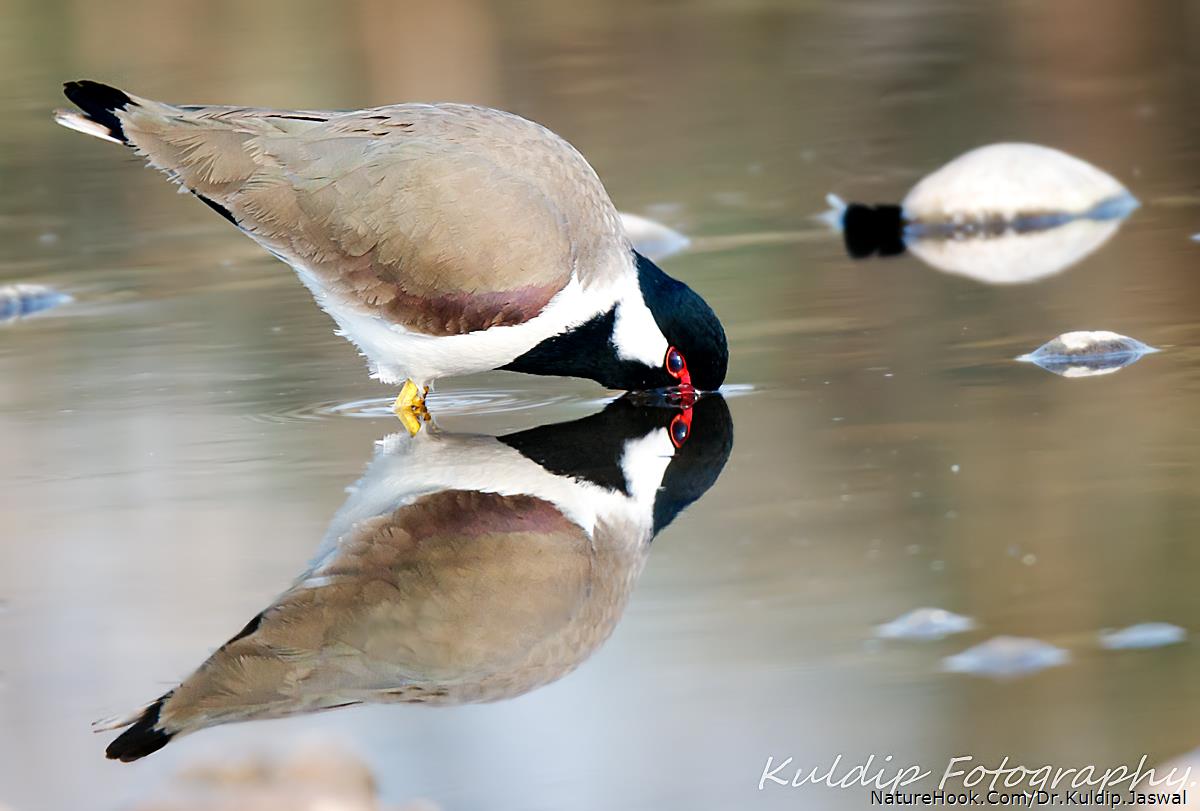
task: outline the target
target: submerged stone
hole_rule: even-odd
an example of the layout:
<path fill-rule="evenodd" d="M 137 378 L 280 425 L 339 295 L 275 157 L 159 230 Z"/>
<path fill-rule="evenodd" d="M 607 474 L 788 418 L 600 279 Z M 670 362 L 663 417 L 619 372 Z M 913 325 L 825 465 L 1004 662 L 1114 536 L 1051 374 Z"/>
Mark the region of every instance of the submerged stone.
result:
<path fill-rule="evenodd" d="M 1145 355 L 1160 351 L 1133 338 L 1109 331 L 1076 331 L 1065 333 L 1044 344 L 1033 352 L 1017 357 L 1018 361 L 1033 363 L 1055 374 L 1066 377 L 1083 377 L 1109 374 L 1134 363 Z"/>
<path fill-rule="evenodd" d="M 884 639 L 936 640 L 973 629 L 976 624 L 971 618 L 938 608 L 917 608 L 889 622 L 876 627 L 877 636 Z"/>
<path fill-rule="evenodd" d="M 1019 233 L 1051 229 L 1078 219 L 1121 220 L 1138 207 L 1138 201 L 1116 179 L 1092 165 L 1057 149 L 1026 143 L 1002 143 L 977 148 L 957 158 L 920 181 L 901 202 L 908 235 L 922 238 L 961 234 L 983 236 L 1011 231 Z"/>
<path fill-rule="evenodd" d="M 1120 630 L 1101 632 L 1099 636 L 1100 646 L 1109 649 L 1139 649 L 1161 647 L 1181 643 L 1187 639 L 1187 631 L 1183 628 L 1166 622 L 1149 622 L 1136 624 Z"/>
<path fill-rule="evenodd" d="M 71 301 L 71 296 L 43 285 L 18 283 L 0 286 L 0 322 L 9 321 L 21 318 L 56 307 Z"/>
<path fill-rule="evenodd" d="M 1071 657 L 1067 651 L 1051 644 L 1036 639 L 1004 636 L 999 636 L 942 660 L 945 671 L 997 677 L 1012 677 L 1026 675 L 1067 663 Z"/>

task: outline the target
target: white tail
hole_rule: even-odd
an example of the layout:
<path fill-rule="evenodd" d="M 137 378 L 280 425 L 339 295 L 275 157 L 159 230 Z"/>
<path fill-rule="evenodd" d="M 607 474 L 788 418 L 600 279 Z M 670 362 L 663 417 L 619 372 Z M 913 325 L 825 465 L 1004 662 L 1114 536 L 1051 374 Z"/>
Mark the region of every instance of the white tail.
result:
<path fill-rule="evenodd" d="M 80 113 L 66 110 L 56 110 L 54 114 L 54 120 L 59 124 L 67 128 L 114 143 L 120 144 L 123 142 L 119 138 L 115 137 L 110 129 Z"/>

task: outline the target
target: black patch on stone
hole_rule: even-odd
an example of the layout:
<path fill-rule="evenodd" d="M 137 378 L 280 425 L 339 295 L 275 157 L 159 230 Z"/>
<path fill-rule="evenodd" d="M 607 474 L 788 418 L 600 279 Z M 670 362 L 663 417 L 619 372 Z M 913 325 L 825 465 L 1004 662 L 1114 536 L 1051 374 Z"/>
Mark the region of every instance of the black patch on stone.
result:
<path fill-rule="evenodd" d="M 904 253 L 905 249 L 903 238 L 904 221 L 901 206 L 886 204 L 871 206 L 852 202 L 844 211 L 842 224 L 844 241 L 847 252 L 852 258 L 859 259 L 875 255 L 892 256 Z"/>

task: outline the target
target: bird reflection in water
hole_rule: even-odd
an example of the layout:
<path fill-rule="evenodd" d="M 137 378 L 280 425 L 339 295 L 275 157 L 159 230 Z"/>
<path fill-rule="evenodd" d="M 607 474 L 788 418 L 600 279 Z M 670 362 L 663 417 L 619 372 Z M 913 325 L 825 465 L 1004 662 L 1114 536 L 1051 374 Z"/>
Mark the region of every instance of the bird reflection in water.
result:
<path fill-rule="evenodd" d="M 581 663 L 613 632 L 648 554 L 651 539 L 715 483 L 732 449 L 733 431 L 728 408 L 720 395 L 668 400 L 652 395 L 626 395 L 590 417 L 498 437 L 436 432 L 393 435 L 379 442 L 373 461 L 335 517 L 309 570 L 178 686 L 131 716 L 97 724 L 99 730 L 130 726 L 106 749 L 109 758 L 130 762 L 158 750 L 177 736 L 222 723 L 280 717 L 364 703 L 460 704 L 512 698 L 563 677 Z"/>

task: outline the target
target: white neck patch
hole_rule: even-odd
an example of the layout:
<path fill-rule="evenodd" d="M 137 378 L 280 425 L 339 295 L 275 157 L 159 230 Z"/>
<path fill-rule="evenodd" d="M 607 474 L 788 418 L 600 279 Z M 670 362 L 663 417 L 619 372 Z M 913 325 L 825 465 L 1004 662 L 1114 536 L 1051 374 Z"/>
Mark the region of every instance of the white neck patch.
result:
<path fill-rule="evenodd" d="M 625 360 L 637 361 L 654 368 L 662 367 L 669 344 L 656 323 L 652 314 L 642 298 L 635 278 L 631 281 L 632 291 L 624 290 L 617 303 L 612 338 L 618 357 Z"/>
<path fill-rule="evenodd" d="M 667 468 L 673 459 L 676 450 L 670 439 L 669 430 L 660 428 L 637 439 L 630 440 L 625 443 L 620 463 L 628 487 L 630 499 L 643 510 L 652 512 L 655 500 Z"/>

